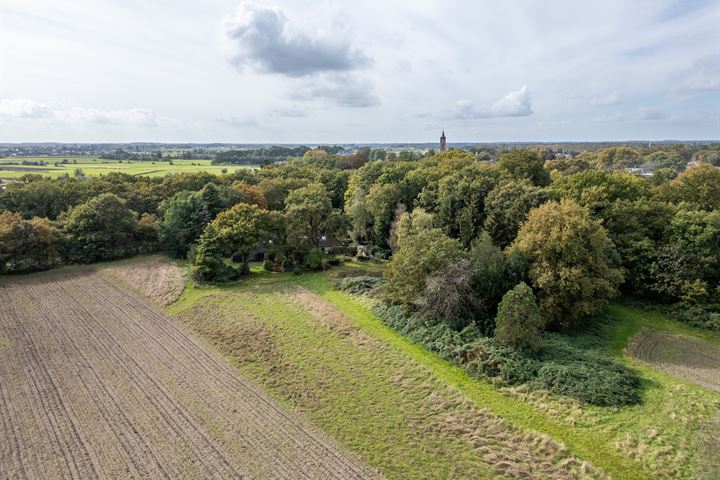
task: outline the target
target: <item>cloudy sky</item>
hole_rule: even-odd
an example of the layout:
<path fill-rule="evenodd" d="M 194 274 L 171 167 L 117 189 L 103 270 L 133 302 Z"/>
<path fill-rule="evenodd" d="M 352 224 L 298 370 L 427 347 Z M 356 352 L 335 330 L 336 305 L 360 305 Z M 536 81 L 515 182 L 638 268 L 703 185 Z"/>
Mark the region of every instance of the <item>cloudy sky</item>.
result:
<path fill-rule="evenodd" d="M 297 142 L 433 142 L 444 127 L 450 141 L 512 141 L 720 139 L 720 0 L 532 0 L 505 2 L 486 0 L 402 0 L 390 1 L 270 0 L 266 2 L 221 0 L 1 0 L 0 37 L 0 142 L 32 141 Z"/>

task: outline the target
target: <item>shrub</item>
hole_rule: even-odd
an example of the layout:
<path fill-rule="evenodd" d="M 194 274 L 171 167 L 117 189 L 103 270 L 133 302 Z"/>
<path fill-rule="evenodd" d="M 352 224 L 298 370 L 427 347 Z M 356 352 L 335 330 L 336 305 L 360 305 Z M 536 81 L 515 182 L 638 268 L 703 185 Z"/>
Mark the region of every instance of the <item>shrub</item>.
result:
<path fill-rule="evenodd" d="M 209 261 L 197 264 L 192 268 L 193 277 L 198 281 L 220 283 L 227 283 L 239 279 L 241 275 L 245 274 L 241 268 L 236 268 L 226 264 L 219 260 L 213 259 Z M 246 267 L 247 267 L 247 264 L 242 264 Z"/>
<path fill-rule="evenodd" d="M 198 244 L 194 243 L 189 246 L 188 251 L 186 257 L 187 261 L 191 264 L 195 264 L 196 255 L 197 245 Z"/>
<path fill-rule="evenodd" d="M 312 249 L 307 255 L 305 259 L 305 265 L 308 269 L 313 270 L 319 270 L 323 269 L 325 261 L 325 255 L 321 250 L 317 249 Z"/>
<path fill-rule="evenodd" d="M 499 305 L 494 335 L 496 340 L 501 344 L 534 351 L 538 350 L 540 346 L 540 332 L 544 326 L 544 322 L 540 314 L 535 297 L 531 289 L 523 281 L 506 293 Z"/>
<path fill-rule="evenodd" d="M 357 255 L 358 250 L 357 246 L 347 246 L 340 245 L 329 248 L 329 254 L 334 255 L 342 255 L 353 256 Z"/>
<path fill-rule="evenodd" d="M 269 259 L 265 259 L 263 263 L 263 269 L 267 271 L 272 272 L 274 269 L 274 262 Z"/>
<path fill-rule="evenodd" d="M 385 324 L 447 360 L 465 369 L 471 376 L 508 385 L 526 384 L 534 389 L 543 389 L 559 395 L 565 395 L 589 404 L 604 406 L 618 406 L 638 403 L 640 399 L 638 391 L 640 380 L 635 372 L 616 362 L 608 355 L 602 352 L 599 338 L 588 334 L 572 336 L 547 332 L 541 333 L 541 349 L 535 355 L 498 343 L 495 339 L 484 337 L 478 328 L 472 325 L 459 332 L 442 323 L 432 325 L 421 315 L 408 313 L 405 308 L 395 305 L 383 305 L 376 308 L 377 314 Z"/>
<path fill-rule="evenodd" d="M 711 311 L 709 309 L 698 306 L 686 307 L 685 305 L 679 304 L 671 307 L 667 309 L 668 313 L 675 319 L 694 327 L 701 328 L 709 330 L 720 331 L 720 313 Z"/>
<path fill-rule="evenodd" d="M 638 376 L 618 364 L 616 368 L 600 368 L 586 362 L 578 362 L 565 365 L 553 363 L 544 364 L 539 370 L 534 385 L 557 394 L 566 395 L 587 403 L 600 406 L 616 406 L 639 403 L 639 396 L 637 390 L 639 383 Z"/>
<path fill-rule="evenodd" d="M 384 280 L 382 278 L 371 276 L 364 276 L 355 276 L 342 279 L 340 283 L 340 289 L 352 294 L 364 294 L 374 290 L 384 284 Z"/>

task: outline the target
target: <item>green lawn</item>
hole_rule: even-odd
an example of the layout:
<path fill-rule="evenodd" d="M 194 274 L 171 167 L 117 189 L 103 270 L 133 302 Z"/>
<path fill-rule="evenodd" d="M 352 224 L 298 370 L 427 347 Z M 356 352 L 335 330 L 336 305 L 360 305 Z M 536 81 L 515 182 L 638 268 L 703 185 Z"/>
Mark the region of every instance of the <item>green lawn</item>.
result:
<path fill-rule="evenodd" d="M 169 173 L 177 173 L 186 172 L 190 173 L 203 171 L 218 174 L 222 173 L 223 169 L 230 173 L 243 168 L 255 168 L 251 166 L 211 165 L 211 160 L 174 160 L 172 165 L 165 161 L 145 162 L 134 161 L 130 162 L 126 161 L 105 160 L 91 156 L 71 157 L 67 157 L 68 163 L 54 166 L 54 162 L 61 162 L 65 157 L 39 157 L 17 158 L 0 158 L 0 179 L 11 179 L 20 177 L 27 174 L 38 174 L 54 178 L 58 177 L 64 174 L 74 175 L 76 169 L 81 169 L 86 176 L 96 176 L 113 172 L 126 173 L 132 175 L 155 176 L 163 176 Z M 31 161 L 43 161 L 48 164 L 43 166 L 21 165 L 22 160 Z M 9 162 L 14 162 L 14 165 L 3 165 Z"/>

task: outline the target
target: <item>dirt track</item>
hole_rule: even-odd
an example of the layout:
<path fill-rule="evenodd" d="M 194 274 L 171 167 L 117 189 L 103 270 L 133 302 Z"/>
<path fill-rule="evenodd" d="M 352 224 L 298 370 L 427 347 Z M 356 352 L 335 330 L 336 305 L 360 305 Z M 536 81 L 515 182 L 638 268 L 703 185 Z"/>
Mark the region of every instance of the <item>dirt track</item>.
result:
<path fill-rule="evenodd" d="M 243 378 L 218 355 L 202 345 L 148 301 L 134 295 L 92 272 L 74 271 L 0 280 L 0 335 L 8 341 L 0 350 L 0 479 L 43 478 L 218 478 L 357 479 L 377 476 L 340 451 L 336 445 L 292 416 Z"/>

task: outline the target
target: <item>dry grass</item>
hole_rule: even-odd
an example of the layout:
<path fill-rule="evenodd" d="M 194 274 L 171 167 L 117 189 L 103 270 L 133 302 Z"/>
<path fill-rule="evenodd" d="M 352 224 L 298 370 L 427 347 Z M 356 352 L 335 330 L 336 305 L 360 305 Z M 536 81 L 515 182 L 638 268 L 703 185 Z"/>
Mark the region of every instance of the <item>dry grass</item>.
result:
<path fill-rule="evenodd" d="M 103 268 L 103 272 L 120 281 L 163 306 L 171 305 L 182 294 L 184 287 L 184 277 L 182 269 L 174 262 L 166 257 L 159 255 L 154 255 L 149 257 L 144 257 L 141 262 L 133 261 L 116 263 Z"/>

